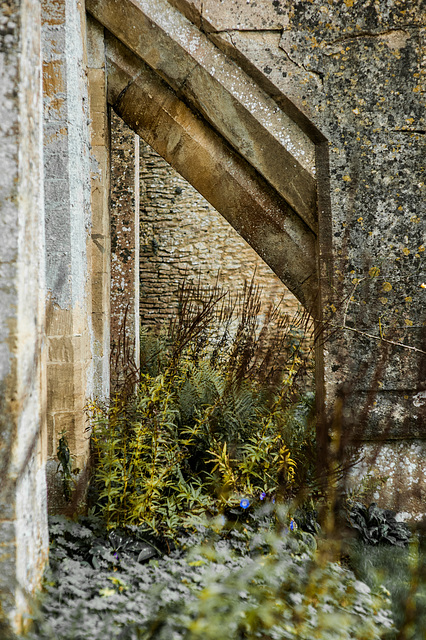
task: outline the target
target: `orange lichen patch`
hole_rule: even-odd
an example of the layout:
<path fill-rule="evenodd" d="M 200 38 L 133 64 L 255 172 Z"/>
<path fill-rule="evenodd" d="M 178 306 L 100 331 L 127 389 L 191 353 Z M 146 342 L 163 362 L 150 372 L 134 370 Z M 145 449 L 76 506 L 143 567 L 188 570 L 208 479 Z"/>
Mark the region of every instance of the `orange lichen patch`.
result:
<path fill-rule="evenodd" d="M 56 138 L 57 140 L 60 136 L 64 136 L 67 135 L 67 127 L 65 126 L 59 129 L 59 130 L 54 132 L 50 135 L 49 136 L 46 132 L 45 135 L 45 144 L 47 144 L 52 143 Z"/>
<path fill-rule="evenodd" d="M 51 97 L 56 96 L 58 92 L 65 92 L 65 85 L 62 73 L 62 61 L 57 60 L 55 61 L 45 62 L 43 65 L 43 88 L 45 95 Z"/>
<path fill-rule="evenodd" d="M 377 277 L 380 273 L 380 269 L 377 267 L 373 267 L 369 269 L 369 276 L 372 277 Z"/>

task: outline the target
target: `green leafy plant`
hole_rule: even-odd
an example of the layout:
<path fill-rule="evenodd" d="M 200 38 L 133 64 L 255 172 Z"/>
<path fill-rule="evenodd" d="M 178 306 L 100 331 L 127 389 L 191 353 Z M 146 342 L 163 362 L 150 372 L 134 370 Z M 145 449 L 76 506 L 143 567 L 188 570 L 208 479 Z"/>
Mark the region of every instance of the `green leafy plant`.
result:
<path fill-rule="evenodd" d="M 383 544 L 387 544 L 402 547 L 407 545 L 411 536 L 409 528 L 403 523 L 396 520 L 395 516 L 395 512 L 378 507 L 376 503 L 372 503 L 367 507 L 359 502 L 349 502 L 347 512 L 348 520 L 351 525 L 359 534 L 364 542 L 372 545 Z"/>
<path fill-rule="evenodd" d="M 387 634 L 385 638 L 406 638 L 412 640 L 423 640 L 426 627 L 426 541 L 424 528 L 419 527 L 414 533 L 408 544 L 404 547 L 381 543 L 376 545 L 367 544 L 360 538 L 345 541 L 345 551 L 349 560 L 349 565 L 359 579 L 367 583 L 373 591 L 381 586 L 388 590 L 391 598 L 392 612 L 396 630 Z"/>
<path fill-rule="evenodd" d="M 72 474 L 72 463 L 70 451 L 67 439 L 65 433 L 62 433 L 58 443 L 57 452 L 57 457 L 59 462 L 57 470 L 62 476 L 62 488 L 64 497 L 67 502 L 70 501 L 74 484 Z"/>
<path fill-rule="evenodd" d="M 136 392 L 126 386 L 114 395 L 109 405 L 94 404 L 91 408 L 92 444 L 95 470 L 94 481 L 98 494 L 95 510 L 104 516 L 108 528 L 143 524 L 156 534 L 175 538 L 180 526 L 186 526 L 206 512 L 212 515 L 238 504 L 243 496 L 255 501 L 261 494 L 284 497 L 293 491 L 297 469 L 304 466 L 304 445 L 313 434 L 308 407 L 313 398 L 300 400 L 295 390 L 295 381 L 301 370 L 306 368 L 302 350 L 294 335 L 294 328 L 285 317 L 274 328 L 282 330 L 278 342 L 287 348 L 276 351 L 276 340 L 272 345 L 264 327 L 257 326 L 258 293 L 251 284 L 246 291 L 239 311 L 241 315 L 234 318 L 237 302 L 227 299 L 223 291 L 187 287 L 181 294 L 180 313 L 167 330 L 152 334 L 142 332 L 142 366 Z"/>

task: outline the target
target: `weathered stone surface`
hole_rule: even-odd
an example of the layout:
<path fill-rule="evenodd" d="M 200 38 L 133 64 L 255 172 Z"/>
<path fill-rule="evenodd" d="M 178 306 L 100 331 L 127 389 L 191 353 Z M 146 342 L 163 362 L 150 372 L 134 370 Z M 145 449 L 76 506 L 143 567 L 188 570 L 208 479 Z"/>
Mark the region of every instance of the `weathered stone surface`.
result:
<path fill-rule="evenodd" d="M 41 72 L 40 57 L 40 4 L 29 0 L 25 3 L 5 2 L 0 6 L 0 64 L 1 80 L 0 119 L 0 258 L 0 547 L 0 614 L 8 619 L 16 630 L 22 628 L 23 616 L 30 610 L 31 596 L 39 586 L 47 554 L 47 534 L 45 470 L 46 458 L 44 363 L 44 298 L 45 294 L 41 132 L 42 128 Z"/>
<path fill-rule="evenodd" d="M 91 171 L 91 243 L 90 247 L 91 259 L 91 317 L 93 336 L 94 395 L 103 399 L 109 398 L 110 389 L 110 294 L 111 290 L 110 283 L 111 278 L 109 193 L 110 185 L 110 133 L 108 109 L 106 98 L 106 85 L 104 35 L 103 27 L 89 16 L 87 16 L 87 35 L 88 67 L 87 71 L 90 117 Z"/>
<path fill-rule="evenodd" d="M 390 478 L 380 500 L 423 518 L 426 489 L 423 470 L 425 434 L 425 233 L 423 157 L 426 126 L 424 104 L 425 29 L 422 3 L 394 1 L 326 3 L 316 0 L 124 0 L 86 0 L 91 12 L 131 49 L 111 71 L 110 97 L 118 112 L 218 208 L 310 309 L 317 302 L 318 350 L 316 361 L 319 406 L 325 400 L 321 436 L 334 416 L 334 432 L 359 445 L 374 468 Z M 37 586 L 46 555 L 45 420 L 49 424 L 51 489 L 59 489 L 54 456 L 59 435 L 64 429 L 82 468 L 88 456 L 83 409 L 89 394 L 100 389 L 107 394 L 108 297 L 108 129 L 102 28 L 92 22 L 89 31 L 91 112 L 88 108 L 84 6 L 76 0 L 43 0 L 45 176 L 46 226 L 43 234 L 40 71 L 40 2 L 3 2 L 0 11 L 0 63 L 2 91 L 0 106 L 0 277 L 0 512 L 1 606 L 18 628 L 27 592 Z M 50 293 L 44 318 L 45 286 Z M 44 338 L 50 362 L 45 368 Z M 92 119 L 92 154 L 88 131 Z M 91 205 L 96 212 L 91 231 Z"/>
<path fill-rule="evenodd" d="M 220 137 L 193 114 L 191 110 L 139 59 L 134 56 L 111 36 L 108 40 L 107 55 L 109 65 L 108 98 L 117 113 L 192 184 L 232 225 L 259 254 L 305 306 L 312 309 L 316 302 L 315 236 L 296 214 L 247 163 L 225 145 Z"/>
<path fill-rule="evenodd" d="M 424 438 L 409 441 L 397 440 L 385 443 L 368 443 L 361 446 L 360 451 L 363 457 L 362 463 L 353 472 L 348 480 L 348 486 L 355 486 L 368 474 L 388 479 L 383 487 L 370 498 L 385 505 L 392 505 L 402 519 L 421 523 L 426 517 L 424 482 L 424 463 L 426 455 L 426 447 Z"/>
<path fill-rule="evenodd" d="M 425 334 L 424 243 L 425 239 L 424 188 L 421 165 L 424 152 L 424 95 L 421 87 L 423 36 L 421 12 L 417 4 L 379 2 L 372 10 L 360 3 L 279 2 L 273 4 L 282 15 L 283 33 L 241 32 L 241 17 L 233 21 L 234 8 L 224 3 L 219 17 L 226 32 L 210 36 L 221 49 L 239 62 L 288 113 L 294 104 L 328 140 L 328 152 L 320 144 L 317 169 L 319 201 L 319 245 L 321 288 L 330 331 L 337 330 L 324 346 L 324 359 L 326 396 L 332 412 L 336 396 L 344 396 L 343 428 L 359 437 L 379 439 L 424 437 L 426 422 L 425 407 L 415 400 L 425 387 Z M 399 479 L 387 497 L 395 500 L 399 489 L 411 501 L 401 465 Z M 409 507 L 420 512 L 426 488 L 421 480 L 419 492 Z M 251 17 L 250 6 L 232 2 L 245 12 L 247 22 Z"/>
<path fill-rule="evenodd" d="M 113 387 L 130 372 L 129 365 L 139 366 L 139 332 L 140 328 L 139 317 L 139 137 L 116 115 L 112 113 L 111 122 L 111 303 L 111 381 Z"/>
<path fill-rule="evenodd" d="M 281 30 L 286 22 L 290 3 L 282 3 L 271 0 L 264 1 L 252 0 L 246 0 L 246 2 L 229 2 L 229 0 L 170 0 L 170 3 L 180 9 L 189 19 L 193 19 L 200 28 L 207 32 L 218 32 L 232 30 L 260 32 L 264 31 Z"/>
<path fill-rule="evenodd" d="M 175 90 L 194 106 L 239 152 L 277 190 L 312 229 L 316 231 L 316 188 L 314 158 L 314 145 L 310 139 L 253 81 L 225 56 L 196 28 L 164 0 L 154 2 L 107 0 L 109 1 L 88 0 L 87 9 L 131 50 L 140 57 L 163 78 Z M 138 30 L 132 27 L 138 23 Z"/>
<path fill-rule="evenodd" d="M 425 389 L 425 328 L 424 249 L 425 245 L 424 182 L 421 172 L 425 130 L 422 76 L 424 65 L 424 32 L 419 4 L 380 2 L 373 8 L 350 2 L 324 5 L 318 1 L 256 3 L 175 0 L 171 1 L 229 57 L 236 61 L 317 144 L 317 169 L 319 213 L 318 249 L 324 328 L 318 354 L 318 398 L 324 397 L 332 414 L 336 397 L 344 397 L 343 426 L 358 437 L 381 439 L 418 437 L 426 427 L 425 407 L 415 400 Z M 325 373 L 323 392 L 319 381 Z"/>

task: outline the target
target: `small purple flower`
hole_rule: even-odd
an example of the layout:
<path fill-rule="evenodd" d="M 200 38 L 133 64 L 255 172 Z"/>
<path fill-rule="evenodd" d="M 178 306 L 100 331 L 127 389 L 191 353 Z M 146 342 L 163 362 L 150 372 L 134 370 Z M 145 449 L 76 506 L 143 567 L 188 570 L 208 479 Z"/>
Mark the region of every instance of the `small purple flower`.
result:
<path fill-rule="evenodd" d="M 264 492 L 263 491 L 260 495 L 260 500 L 264 500 L 266 497 L 266 493 Z"/>
<path fill-rule="evenodd" d="M 240 502 L 240 506 L 244 509 L 247 509 L 249 507 L 250 503 L 248 499 L 247 498 L 243 498 Z"/>

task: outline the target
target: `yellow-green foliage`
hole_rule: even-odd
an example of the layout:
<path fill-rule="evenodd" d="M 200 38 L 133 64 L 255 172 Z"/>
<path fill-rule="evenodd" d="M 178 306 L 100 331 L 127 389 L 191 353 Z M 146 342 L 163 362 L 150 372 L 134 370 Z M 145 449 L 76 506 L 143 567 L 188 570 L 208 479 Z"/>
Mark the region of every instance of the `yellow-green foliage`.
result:
<path fill-rule="evenodd" d="M 94 484 L 98 492 L 97 504 L 110 528 L 132 524 L 146 526 L 155 533 L 174 537 L 178 528 L 186 525 L 205 512 L 216 514 L 239 503 L 241 498 L 258 499 L 262 492 L 268 497 L 289 493 L 294 482 L 297 463 L 289 447 L 289 423 L 296 420 L 290 408 L 290 393 L 295 373 L 301 362 L 299 350 L 292 345 L 287 360 L 281 363 L 283 371 L 279 377 L 274 370 L 274 383 L 251 375 L 250 369 L 255 353 L 255 325 L 245 318 L 231 339 L 228 334 L 228 323 L 222 336 L 210 330 L 204 313 L 188 319 L 168 334 L 150 336 L 146 331 L 142 333 L 143 369 L 135 392 L 123 391 L 114 395 L 108 407 L 95 404 L 92 408 L 92 442 L 95 465 Z M 299 441 L 290 443 L 300 458 L 301 444 L 307 436 L 307 412 L 303 416 Z"/>
<path fill-rule="evenodd" d="M 179 514 L 183 514 L 188 508 L 192 512 L 197 512 L 206 506 L 206 498 L 199 489 L 196 480 L 190 484 L 185 481 L 183 473 L 186 459 L 192 443 L 190 436 L 178 432 L 176 403 L 172 388 L 173 380 L 168 380 L 162 375 L 152 378 L 147 374 L 141 377 L 137 395 L 131 399 L 117 395 L 108 408 L 93 407 L 93 420 L 92 441 L 96 464 L 95 481 L 100 490 L 98 501 L 109 527 L 131 524 L 147 524 L 155 533 L 161 530 L 172 531 L 179 523 Z"/>
<path fill-rule="evenodd" d="M 98 503 L 109 527 L 131 524 L 145 524 L 156 533 L 165 533 L 169 536 L 192 516 L 197 516 L 206 511 L 216 513 L 225 507 L 238 504 L 242 497 L 257 498 L 261 492 L 271 495 L 293 483 L 295 464 L 281 434 L 277 430 L 277 411 L 267 411 L 260 404 L 256 389 L 248 386 L 238 396 L 238 389 L 233 389 L 232 401 L 219 393 L 217 384 L 215 397 L 210 403 L 194 402 L 192 419 L 182 420 L 182 410 L 179 401 L 183 386 L 191 382 L 195 385 L 199 373 L 184 361 L 173 377 L 169 371 L 155 377 L 145 374 L 141 376 L 137 394 L 129 398 L 116 395 L 109 407 L 92 406 L 92 443 L 95 462 L 95 483 L 99 490 Z M 241 423 L 241 434 L 234 428 Z"/>

